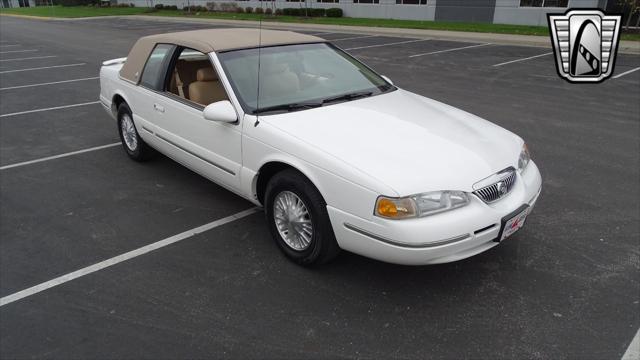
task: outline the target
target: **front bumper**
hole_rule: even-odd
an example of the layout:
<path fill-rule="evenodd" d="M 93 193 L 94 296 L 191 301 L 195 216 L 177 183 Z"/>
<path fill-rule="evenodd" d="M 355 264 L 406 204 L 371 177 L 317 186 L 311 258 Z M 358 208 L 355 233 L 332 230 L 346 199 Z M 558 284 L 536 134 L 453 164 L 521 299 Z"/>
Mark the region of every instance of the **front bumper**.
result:
<path fill-rule="evenodd" d="M 517 175 L 516 183 L 509 194 L 495 203 L 487 204 L 472 194 L 470 204 L 462 208 L 443 213 L 416 219 L 398 220 L 389 220 L 375 217 L 371 220 L 361 218 L 332 207 L 327 207 L 336 238 L 341 248 L 367 257 L 387 262 L 408 265 L 420 265 L 452 262 L 472 256 L 496 246 L 501 227 L 501 219 L 526 203 L 532 208 L 540 195 L 541 187 L 541 174 L 532 160 L 525 170 Z"/>

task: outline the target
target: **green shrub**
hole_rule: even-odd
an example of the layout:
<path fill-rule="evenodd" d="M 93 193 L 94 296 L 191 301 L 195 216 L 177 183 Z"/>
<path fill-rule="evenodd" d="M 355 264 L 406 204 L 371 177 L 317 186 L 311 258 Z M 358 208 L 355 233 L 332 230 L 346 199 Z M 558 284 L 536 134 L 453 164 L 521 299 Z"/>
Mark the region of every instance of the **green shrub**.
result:
<path fill-rule="evenodd" d="M 246 7 L 245 10 L 246 13 L 253 13 L 253 8 L 251 7 Z"/>
<path fill-rule="evenodd" d="M 258 14 L 262 14 L 264 13 L 264 9 L 262 7 L 258 7 L 255 9 L 255 13 Z"/>
<path fill-rule="evenodd" d="M 328 10 L 327 8 L 325 13 L 327 17 L 329 17 L 338 18 L 343 16 L 343 10 L 340 8 L 329 8 Z"/>
<path fill-rule="evenodd" d="M 155 7 L 155 9 L 160 10 L 164 9 L 164 5 L 162 4 L 156 4 Z"/>
<path fill-rule="evenodd" d="M 273 12 L 272 8 L 266 8 L 265 10 L 265 14 L 270 15 L 274 14 L 273 13 Z"/>
<path fill-rule="evenodd" d="M 236 10 L 237 13 L 243 13 L 245 12 L 244 8 L 240 7 L 239 6 Z"/>
<path fill-rule="evenodd" d="M 275 15 L 281 15 L 283 14 L 283 10 L 279 8 L 278 7 L 275 11 Z"/>
<path fill-rule="evenodd" d="M 178 10 L 177 6 L 175 5 L 168 5 L 170 6 L 166 6 L 165 9 L 170 10 Z"/>
<path fill-rule="evenodd" d="M 307 9 L 307 12 L 308 16 L 315 17 L 324 17 L 325 15 L 325 9 L 323 8 L 315 8 L 313 9 Z"/>

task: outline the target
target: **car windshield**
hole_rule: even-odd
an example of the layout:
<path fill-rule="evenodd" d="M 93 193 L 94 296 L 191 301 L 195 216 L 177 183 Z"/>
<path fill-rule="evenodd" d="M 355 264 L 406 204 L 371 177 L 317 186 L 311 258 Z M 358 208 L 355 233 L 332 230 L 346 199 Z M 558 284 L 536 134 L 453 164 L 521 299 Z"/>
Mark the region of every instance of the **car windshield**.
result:
<path fill-rule="evenodd" d="M 396 89 L 392 85 L 360 62 L 342 51 L 326 43 L 314 43 L 238 50 L 220 53 L 219 58 L 232 86 L 246 113 L 259 114 L 293 111 L 371 96 Z M 258 99 L 258 57 L 260 57 L 259 95 Z"/>

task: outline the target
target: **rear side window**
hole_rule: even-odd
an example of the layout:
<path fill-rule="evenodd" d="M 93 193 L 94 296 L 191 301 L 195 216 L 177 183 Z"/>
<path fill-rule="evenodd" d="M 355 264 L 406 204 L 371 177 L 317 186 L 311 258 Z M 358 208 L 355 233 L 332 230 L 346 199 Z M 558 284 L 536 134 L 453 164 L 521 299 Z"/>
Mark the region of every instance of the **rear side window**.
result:
<path fill-rule="evenodd" d="M 158 44 L 151 53 L 145 65 L 142 75 L 140 83 L 143 86 L 155 90 L 161 91 L 163 87 L 166 71 L 166 65 L 170 57 L 170 55 L 174 46 L 165 44 Z"/>

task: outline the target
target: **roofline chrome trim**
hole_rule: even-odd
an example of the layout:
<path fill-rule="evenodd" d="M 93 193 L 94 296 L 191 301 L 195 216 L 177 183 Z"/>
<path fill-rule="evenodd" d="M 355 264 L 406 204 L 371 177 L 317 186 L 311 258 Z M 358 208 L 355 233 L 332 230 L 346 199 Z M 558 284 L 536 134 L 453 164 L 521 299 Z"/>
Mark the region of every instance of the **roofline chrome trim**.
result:
<path fill-rule="evenodd" d="M 348 223 L 343 223 L 344 227 L 347 229 L 381 242 L 400 247 L 409 248 L 414 248 L 418 249 L 423 248 L 430 248 L 434 247 L 441 246 L 465 240 L 471 237 L 470 234 L 464 234 L 450 238 L 436 241 L 432 242 L 412 244 L 401 242 L 395 241 L 382 236 L 371 233 L 367 231 L 356 226 L 352 225 Z"/>

